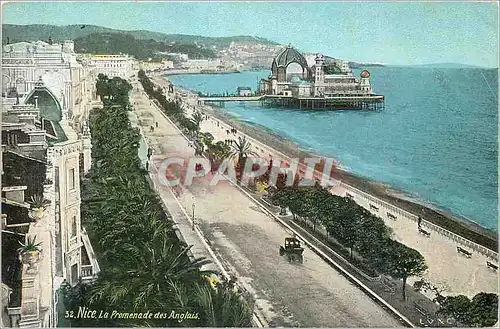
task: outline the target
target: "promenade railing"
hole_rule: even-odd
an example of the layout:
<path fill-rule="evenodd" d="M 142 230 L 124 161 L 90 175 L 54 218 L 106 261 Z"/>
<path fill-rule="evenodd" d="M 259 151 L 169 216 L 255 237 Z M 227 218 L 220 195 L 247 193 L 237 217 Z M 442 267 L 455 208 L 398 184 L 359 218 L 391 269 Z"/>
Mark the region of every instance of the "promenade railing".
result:
<path fill-rule="evenodd" d="M 455 242 L 471 249 L 493 260 L 498 261 L 498 253 L 490 249 L 480 245 L 446 229 L 441 227 L 422 218 L 422 225 L 439 234 L 446 237 Z M 418 216 L 382 200 L 341 181 L 340 186 L 375 205 L 381 206 L 393 215 L 398 215 L 403 218 L 416 222 L 418 221 Z M 260 153 L 279 155 L 281 159 L 289 162 L 293 161 L 290 157 L 274 149 L 247 135 L 247 139 L 248 139 Z M 315 171 L 313 177 L 318 180 L 325 179 L 326 181 L 331 178 L 321 172 Z M 218 119 L 220 125 L 227 125 L 219 120 Z M 303 172 L 299 167 L 297 170 Z M 387 217 L 384 213 L 384 217 Z"/>
<path fill-rule="evenodd" d="M 427 227 L 431 230 L 450 239 L 455 242 L 471 249 L 493 260 L 498 261 L 498 253 L 483 246 L 482 246 L 446 229 L 432 223 L 424 219 L 422 219 L 421 225 Z M 393 215 L 398 215 L 406 219 L 416 222 L 418 222 L 418 216 L 377 198 L 345 183 L 341 182 L 341 186 L 355 194 L 359 197 L 366 199 L 370 203 L 384 208 Z M 390 216 L 382 215 L 388 217 Z"/>

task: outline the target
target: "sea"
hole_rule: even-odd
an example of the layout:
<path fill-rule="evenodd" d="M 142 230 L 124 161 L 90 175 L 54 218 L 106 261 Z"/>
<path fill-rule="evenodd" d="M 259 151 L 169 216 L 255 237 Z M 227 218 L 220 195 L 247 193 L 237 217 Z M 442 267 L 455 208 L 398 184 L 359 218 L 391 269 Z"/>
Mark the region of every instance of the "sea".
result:
<path fill-rule="evenodd" d="M 260 107 L 259 102 L 228 102 L 221 110 L 235 116 L 241 121 L 279 135 L 295 143 L 302 149 L 333 158 L 344 169 L 355 174 L 384 183 L 404 193 L 405 197 L 491 229 L 498 231 L 498 70 L 477 68 L 372 67 L 370 80 L 374 93 L 385 95 L 385 109 L 377 112 L 359 111 L 332 111 L 267 108 Z M 248 71 L 239 73 L 175 75 L 166 77 L 176 86 L 193 91 L 211 94 L 234 93 L 238 87 L 249 87 L 256 91 L 260 78 L 268 78 L 270 71 Z M 359 75 L 359 70 L 353 70 L 353 74 Z"/>

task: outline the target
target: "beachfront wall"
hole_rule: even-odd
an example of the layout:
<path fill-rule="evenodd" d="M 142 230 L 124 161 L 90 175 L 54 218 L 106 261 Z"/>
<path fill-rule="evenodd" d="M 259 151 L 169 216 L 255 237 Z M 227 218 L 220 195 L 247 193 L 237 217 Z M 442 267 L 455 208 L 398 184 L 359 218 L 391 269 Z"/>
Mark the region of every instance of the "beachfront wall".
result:
<path fill-rule="evenodd" d="M 370 195 L 345 183 L 341 183 L 341 186 L 352 193 L 355 201 L 385 220 L 390 220 L 394 221 L 399 219 L 403 219 L 414 222 L 416 226 L 419 217 L 400 208 L 394 206 L 384 201 Z M 450 239 L 458 244 L 484 256 L 489 259 L 494 261 L 498 261 L 498 253 L 471 241 L 425 220 L 422 220 L 421 227 L 426 227 L 432 231 Z M 378 210 L 374 212 L 374 208 L 369 204 L 377 206 Z M 396 216 L 396 218 L 392 217 L 391 215 Z"/>
<path fill-rule="evenodd" d="M 489 268 L 486 262 L 490 261 L 497 264 L 498 260 L 498 253 L 429 222 L 423 219 L 421 224 L 423 228 L 431 233 L 429 237 L 419 234 L 417 227 L 417 216 L 357 189 L 345 183 L 332 187 L 331 192 L 341 196 L 349 196 L 366 209 L 383 219 L 386 225 L 394 231 L 394 239 L 420 252 L 424 257 L 429 267 L 424 277 L 441 290 L 443 295 L 449 295 L 464 294 L 472 298 L 476 294 L 480 292 L 496 292 L 498 288 L 497 272 Z M 285 155 L 252 138 L 247 136 L 253 150 L 261 157 L 265 159 L 273 159 L 273 163 L 288 166 L 292 159 Z M 468 258 L 457 252 L 457 245 L 472 252 L 472 257 Z M 232 127 L 217 119 L 220 129 L 230 129 Z M 315 173 L 314 178 L 319 181 L 322 177 L 322 173 Z M 409 279 L 408 283 L 411 284 L 420 278 L 416 277 Z M 298 169 L 298 174 L 303 177 L 306 171 Z"/>

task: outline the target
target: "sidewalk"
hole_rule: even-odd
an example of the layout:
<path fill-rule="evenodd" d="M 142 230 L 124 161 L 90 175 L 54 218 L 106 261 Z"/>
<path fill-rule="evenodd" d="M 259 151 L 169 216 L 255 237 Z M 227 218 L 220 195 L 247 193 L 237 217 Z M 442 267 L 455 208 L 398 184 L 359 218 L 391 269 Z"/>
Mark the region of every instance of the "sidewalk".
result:
<path fill-rule="evenodd" d="M 167 213 L 173 222 L 178 238 L 191 248 L 189 254 L 191 259 L 196 259 L 203 258 L 211 262 L 204 265 L 200 269 L 217 273 L 217 280 L 228 280 L 235 276 L 226 269 L 227 268 L 213 249 L 209 240 L 205 238 L 202 232 L 198 226 L 198 220 L 196 214 L 193 221 L 193 215 L 188 213 L 177 198 L 172 188 L 162 185 L 159 179 L 158 172 L 159 164 L 163 157 L 153 155 L 149 161 L 146 160 L 148 169 L 148 180 L 153 188 L 157 193 L 161 200 L 163 210 Z M 132 127 L 138 127 L 146 144 L 146 149 L 149 147 L 159 153 L 163 150 L 161 145 L 153 139 L 147 137 L 140 125 L 140 120 L 134 112 L 130 117 Z M 253 317 L 254 326 L 259 327 L 270 327 L 265 317 L 256 306 L 254 310 Z M 237 282 L 237 286 L 239 290 L 248 293 L 248 290 Z M 135 101 L 137 107 L 146 104 L 149 100 L 142 102 Z M 131 101 L 132 105 L 135 102 Z"/>

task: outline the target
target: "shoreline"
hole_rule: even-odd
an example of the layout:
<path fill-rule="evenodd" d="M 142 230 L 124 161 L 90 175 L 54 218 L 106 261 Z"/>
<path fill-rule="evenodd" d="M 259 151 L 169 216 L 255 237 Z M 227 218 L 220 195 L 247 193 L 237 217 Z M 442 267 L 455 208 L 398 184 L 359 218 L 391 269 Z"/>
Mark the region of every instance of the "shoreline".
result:
<path fill-rule="evenodd" d="M 385 183 L 374 180 L 342 169 L 336 168 L 332 177 L 391 204 L 418 216 L 422 216 L 426 220 L 498 253 L 498 233 L 491 229 L 486 228 L 476 223 L 465 218 L 460 218 L 443 210 L 431 208 L 431 206 L 420 203 L 416 200 L 410 200 L 407 193 L 392 187 Z M 314 153 L 302 149 L 295 143 L 277 134 L 273 133 L 264 127 L 260 127 L 246 123 L 240 120 L 235 116 L 220 110 L 216 107 L 205 104 L 203 110 L 215 118 L 222 121 L 244 133 L 258 141 L 292 158 L 323 157 L 318 153 Z M 166 82 L 164 75 L 157 75 L 152 77 L 155 81 L 158 78 Z M 183 89 L 177 88 L 180 90 L 187 91 Z"/>
<path fill-rule="evenodd" d="M 154 76 L 159 76 L 178 75 L 182 75 L 201 74 L 228 74 L 241 73 L 241 71 L 239 70 L 216 71 L 206 70 L 202 70 L 196 69 L 192 70 L 188 69 L 168 69 L 170 70 L 165 70 L 161 73 L 157 72 L 147 72 L 147 74 L 151 74 Z"/>

